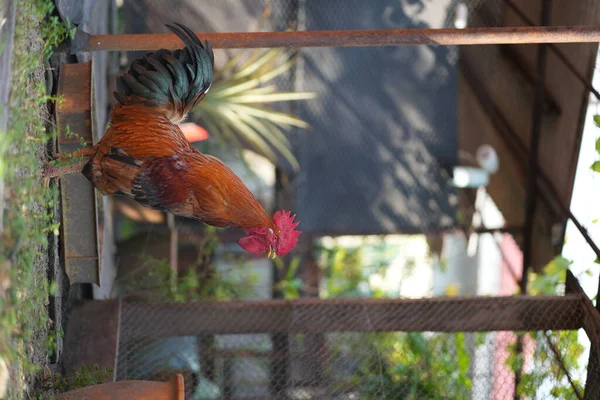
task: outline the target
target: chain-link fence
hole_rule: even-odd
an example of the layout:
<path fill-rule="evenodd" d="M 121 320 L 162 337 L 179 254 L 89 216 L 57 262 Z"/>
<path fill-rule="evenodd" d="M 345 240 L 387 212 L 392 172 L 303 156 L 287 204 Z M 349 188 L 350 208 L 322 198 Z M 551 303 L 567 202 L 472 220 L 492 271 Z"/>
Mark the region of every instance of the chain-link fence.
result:
<path fill-rule="evenodd" d="M 206 246 L 186 257 L 186 267 L 177 271 L 185 292 L 182 296 L 169 276 L 148 276 L 142 267 L 134 275 L 119 271 L 136 282 L 130 287 L 122 286 L 122 295 L 141 290 L 145 301 L 129 299 L 122 302 L 116 371 L 117 379 L 169 380 L 175 372 L 185 375 L 187 399 L 571 399 L 595 398 L 597 394 L 583 390 L 588 376 L 600 376 L 597 364 L 588 367 L 589 342 L 581 329 L 585 318 L 580 296 L 401 300 L 347 299 L 352 296 L 395 297 L 360 288 L 371 285 L 366 272 L 353 267 L 351 256 L 335 267 L 318 266 L 321 275 L 306 281 L 306 265 L 281 267 L 267 262 L 260 266 L 261 282 L 244 273 L 246 264 L 228 259 L 225 273 L 219 257 L 208 256 Z M 525 142 L 529 134 L 530 112 L 518 112 L 529 107 L 535 84 L 533 53 L 516 46 L 475 46 L 467 48 L 421 46 L 409 48 L 329 49 L 302 49 L 295 67 L 277 81 L 279 88 L 318 91 L 319 100 L 282 108 L 295 112 L 319 128 L 314 133 L 289 135 L 303 171 L 292 179 L 298 211 L 311 231 L 333 235 L 367 233 L 403 232 L 433 234 L 456 224 L 457 201 L 448 169 L 458 163 L 455 153 L 473 155 L 480 144 L 489 143 L 500 151 L 507 147 L 496 130 L 511 129 Z M 235 31 L 266 29 L 255 21 L 268 14 L 271 29 L 381 29 L 430 27 L 526 25 L 507 7 L 508 1 L 373 1 L 327 0 L 249 1 L 240 6 L 228 1 L 185 2 L 167 9 L 162 2 L 146 0 L 129 12 L 151 32 L 161 32 L 163 23 L 176 20 L 193 27 L 197 16 L 206 30 Z M 488 188 L 509 226 L 522 224 L 525 194 L 518 159 L 503 157 L 497 177 Z M 549 88 L 545 107 L 552 123 L 574 126 L 579 109 L 551 95 L 562 92 L 562 84 Z M 286 297 L 342 297 L 335 300 L 317 300 L 197 303 L 186 300 L 270 298 L 275 294 Z M 552 199 L 542 198 L 538 232 L 549 231 L 557 219 Z M 476 288 L 486 273 L 495 281 L 502 272 L 481 268 L 471 276 L 463 270 L 459 278 L 473 283 L 471 294 L 485 292 Z M 574 21 L 583 8 L 590 22 L 598 19 L 600 6 L 589 0 L 568 9 Z M 576 44 L 566 49 L 571 60 L 583 59 L 594 51 Z M 556 253 L 545 234 L 535 254 Z M 459 205 L 465 221 L 471 221 L 474 200 Z M 560 171 L 546 171 L 558 188 L 566 186 Z M 568 72 L 551 72 L 565 75 L 565 86 L 578 87 L 582 84 Z M 400 277 L 398 298 L 410 290 Z M 546 147 L 541 162 L 550 166 L 546 157 L 557 157 Z M 513 292 L 519 263 L 511 266 Z M 346 269 L 342 281 L 329 270 Z M 153 291 L 150 297 L 143 281 L 148 277 Z M 453 256 L 466 259 L 466 246 Z M 531 2 L 517 2 L 530 14 Z M 434 291 L 421 289 L 420 296 L 432 295 Z M 374 117 L 366 124 L 358 114 Z M 165 298 L 183 303 L 158 303 Z M 415 278 L 411 285 L 430 285 L 422 282 Z M 230 253 L 234 246 L 225 245 L 222 251 Z M 305 260 L 312 248 L 302 251 Z M 496 287 L 494 293 L 508 294 Z M 153 247 L 143 238 L 144 247 Z M 521 71 L 515 80 L 514 69 Z"/>
<path fill-rule="evenodd" d="M 161 304 L 130 302 L 122 303 L 117 369 L 117 379 L 145 379 L 168 380 L 175 372 L 185 375 L 187 398 L 193 399 L 486 399 L 543 398 L 571 399 L 582 398 L 587 360 L 577 329 L 583 317 L 580 296 L 568 295 L 563 297 L 447 298 L 442 299 L 398 300 L 341 299 L 330 301 L 315 300 L 215 303 Z"/>

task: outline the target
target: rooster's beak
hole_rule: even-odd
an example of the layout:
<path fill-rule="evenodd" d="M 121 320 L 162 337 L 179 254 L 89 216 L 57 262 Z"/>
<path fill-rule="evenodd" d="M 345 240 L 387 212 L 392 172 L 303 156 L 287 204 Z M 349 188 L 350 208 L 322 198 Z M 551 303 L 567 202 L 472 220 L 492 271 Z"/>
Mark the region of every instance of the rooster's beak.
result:
<path fill-rule="evenodd" d="M 269 246 L 268 254 L 268 258 L 271 259 L 275 259 L 277 255 L 273 247 L 271 246 Z"/>

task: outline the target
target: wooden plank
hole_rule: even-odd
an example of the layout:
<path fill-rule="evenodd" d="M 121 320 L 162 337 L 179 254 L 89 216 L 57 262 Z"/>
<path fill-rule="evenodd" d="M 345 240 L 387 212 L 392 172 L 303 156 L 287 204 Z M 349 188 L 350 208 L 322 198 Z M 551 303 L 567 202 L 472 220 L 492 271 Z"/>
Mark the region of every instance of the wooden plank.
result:
<path fill-rule="evenodd" d="M 96 196 L 93 185 L 81 174 L 72 174 L 61 177 L 60 184 L 62 213 L 61 234 L 62 252 L 66 271 L 71 283 L 95 283 L 99 285 L 99 246 Z M 81 140 L 91 144 L 94 140 L 94 114 L 92 106 L 93 90 L 93 70 L 92 61 L 84 63 L 65 64 L 60 67 L 58 95 L 64 99 L 57 104 L 58 148 L 60 152 L 72 152 L 81 149 Z"/>
<path fill-rule="evenodd" d="M 574 330 L 582 327 L 583 310 L 580 295 L 566 296 L 464 297 L 420 299 L 344 299 L 328 300 L 310 299 L 288 300 L 146 304 L 124 303 L 122 311 L 123 318 L 122 335 L 128 339 L 207 334 L 296 333 L 423 331 L 449 332 L 505 331 L 560 330 Z"/>
<path fill-rule="evenodd" d="M 576 295 L 580 297 L 583 307 L 582 326 L 588 337 L 591 343 L 591 346 L 587 371 L 587 376 L 584 396 L 584 400 L 597 399 L 600 392 L 600 379 L 597 378 L 600 376 L 600 313 L 594 306 L 592 302 L 582 289 L 578 281 L 571 272 L 567 269 L 566 286 L 566 291 L 572 295 Z"/>

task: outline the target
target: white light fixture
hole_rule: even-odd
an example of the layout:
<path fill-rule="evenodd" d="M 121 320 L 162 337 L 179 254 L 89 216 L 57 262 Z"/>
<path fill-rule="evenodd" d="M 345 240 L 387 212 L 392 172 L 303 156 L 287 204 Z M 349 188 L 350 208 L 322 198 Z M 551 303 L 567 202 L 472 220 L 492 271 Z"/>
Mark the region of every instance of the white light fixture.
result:
<path fill-rule="evenodd" d="M 456 166 L 453 170 L 453 182 L 454 186 L 461 188 L 476 188 L 488 185 L 489 180 L 489 176 L 488 172 L 480 168 L 468 167 L 460 166 Z"/>
<path fill-rule="evenodd" d="M 456 15 L 454 23 L 454 26 L 458 29 L 462 29 L 466 28 L 468 20 L 468 7 L 462 2 L 460 2 L 457 7 L 456 10 Z"/>
<path fill-rule="evenodd" d="M 499 168 L 499 158 L 497 153 L 493 147 L 486 144 L 479 147 L 476 152 L 476 159 L 479 165 L 490 174 L 497 172 Z"/>

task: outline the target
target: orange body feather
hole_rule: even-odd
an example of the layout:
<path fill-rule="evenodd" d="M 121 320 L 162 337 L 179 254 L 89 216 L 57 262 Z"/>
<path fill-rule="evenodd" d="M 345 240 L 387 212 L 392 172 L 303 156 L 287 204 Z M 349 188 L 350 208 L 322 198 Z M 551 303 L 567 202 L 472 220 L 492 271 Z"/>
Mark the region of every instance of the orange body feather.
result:
<path fill-rule="evenodd" d="M 197 219 L 215 226 L 237 226 L 243 228 L 272 227 L 273 223 L 260 204 L 239 178 L 222 162 L 214 157 L 202 154 L 192 147 L 179 128 L 163 115 L 157 114 L 155 109 L 142 105 L 117 105 L 113 111 L 110 127 L 97 146 L 97 151 L 85 172 L 99 190 L 105 194 L 122 194 L 130 196 L 147 206 L 172 212 L 176 214 Z"/>

